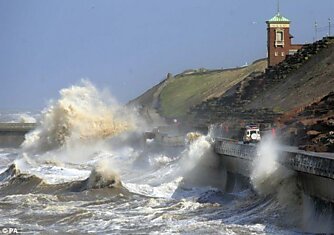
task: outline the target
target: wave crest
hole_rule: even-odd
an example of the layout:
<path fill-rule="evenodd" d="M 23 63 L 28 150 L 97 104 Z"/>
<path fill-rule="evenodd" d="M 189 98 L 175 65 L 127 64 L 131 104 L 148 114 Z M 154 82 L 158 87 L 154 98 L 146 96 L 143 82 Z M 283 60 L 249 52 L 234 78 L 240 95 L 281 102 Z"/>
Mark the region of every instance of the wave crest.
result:
<path fill-rule="evenodd" d="M 109 188 L 118 187 L 122 186 L 120 179 L 117 173 L 111 169 L 110 164 L 107 160 L 103 160 L 98 163 L 96 167 L 92 170 L 90 175 L 88 179 L 87 180 L 87 189 L 93 189 L 104 188 L 108 187 Z"/>
<path fill-rule="evenodd" d="M 64 145 L 72 145 L 79 142 L 85 142 L 94 141 L 119 134 L 135 127 L 134 120 L 125 110 L 121 108 L 113 101 L 107 98 L 100 92 L 88 81 L 82 81 L 82 85 L 78 86 L 74 86 L 60 90 L 60 99 L 49 106 L 44 112 L 42 117 L 41 124 L 36 130 L 26 136 L 26 139 L 22 145 L 23 149 L 34 152 L 51 150 Z"/>

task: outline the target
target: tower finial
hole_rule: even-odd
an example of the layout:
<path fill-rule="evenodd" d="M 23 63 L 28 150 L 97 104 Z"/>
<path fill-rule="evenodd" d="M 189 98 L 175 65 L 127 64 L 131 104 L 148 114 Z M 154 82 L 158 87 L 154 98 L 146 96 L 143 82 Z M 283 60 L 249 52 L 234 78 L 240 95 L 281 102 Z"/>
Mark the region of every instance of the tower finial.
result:
<path fill-rule="evenodd" d="M 277 0 L 277 13 L 280 14 L 280 0 Z"/>

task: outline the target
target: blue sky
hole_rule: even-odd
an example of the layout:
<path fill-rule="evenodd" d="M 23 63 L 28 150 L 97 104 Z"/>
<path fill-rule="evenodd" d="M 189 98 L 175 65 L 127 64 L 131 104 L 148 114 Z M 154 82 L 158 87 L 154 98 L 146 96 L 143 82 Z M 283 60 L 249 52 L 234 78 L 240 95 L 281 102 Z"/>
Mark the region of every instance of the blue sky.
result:
<path fill-rule="evenodd" d="M 56 98 L 60 89 L 79 82 L 84 77 L 100 88 L 107 88 L 122 104 L 134 98 L 163 79 L 168 72 L 175 74 L 191 68 L 222 68 L 240 66 L 266 56 L 266 28 L 265 21 L 275 15 L 277 4 L 275 0 L 237 0 L 231 1 L 215 0 L 105 0 L 0 0 L 0 110 L 34 110 L 43 108 L 48 100 Z M 314 37 L 314 22 L 318 21 L 319 26 L 326 26 L 330 16 L 334 26 L 334 0 L 281 0 L 281 13 L 292 21 L 292 32 L 295 43 L 311 42 Z M 326 35 L 324 30 L 319 36 Z"/>

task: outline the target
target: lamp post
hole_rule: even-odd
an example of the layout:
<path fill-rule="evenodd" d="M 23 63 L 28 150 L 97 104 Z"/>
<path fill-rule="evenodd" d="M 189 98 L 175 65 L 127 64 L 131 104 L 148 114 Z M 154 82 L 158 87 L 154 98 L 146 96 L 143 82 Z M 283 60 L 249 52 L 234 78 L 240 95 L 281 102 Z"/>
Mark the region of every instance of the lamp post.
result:
<path fill-rule="evenodd" d="M 328 25 L 329 27 L 328 32 L 328 36 L 331 36 L 331 18 L 328 18 Z"/>
<path fill-rule="evenodd" d="M 316 42 L 318 37 L 317 36 L 318 32 L 317 34 L 318 28 L 317 27 L 318 25 L 316 20 L 315 23 L 315 40 Z"/>

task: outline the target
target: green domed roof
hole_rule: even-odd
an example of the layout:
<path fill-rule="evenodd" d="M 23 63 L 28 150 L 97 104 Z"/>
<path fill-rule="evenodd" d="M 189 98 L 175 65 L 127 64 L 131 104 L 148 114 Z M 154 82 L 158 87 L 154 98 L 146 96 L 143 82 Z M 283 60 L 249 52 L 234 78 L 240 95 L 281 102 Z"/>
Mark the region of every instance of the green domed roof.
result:
<path fill-rule="evenodd" d="M 269 22 L 267 23 L 278 22 L 290 22 L 290 20 L 281 15 L 280 15 L 279 11 L 276 15 L 266 22 Z"/>

